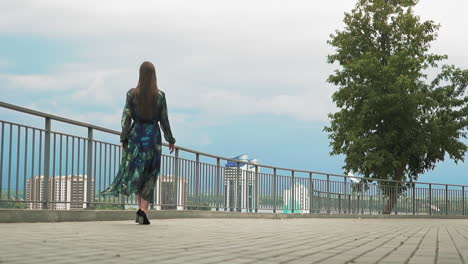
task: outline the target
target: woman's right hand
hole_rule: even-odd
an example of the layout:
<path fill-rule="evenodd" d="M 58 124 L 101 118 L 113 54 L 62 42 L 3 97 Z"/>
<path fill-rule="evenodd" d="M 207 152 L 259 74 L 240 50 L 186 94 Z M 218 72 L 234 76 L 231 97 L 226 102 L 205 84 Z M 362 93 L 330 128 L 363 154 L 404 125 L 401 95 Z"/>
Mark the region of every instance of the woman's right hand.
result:
<path fill-rule="evenodd" d="M 175 148 L 175 144 L 169 144 L 170 154 L 172 154 L 174 152 Z"/>

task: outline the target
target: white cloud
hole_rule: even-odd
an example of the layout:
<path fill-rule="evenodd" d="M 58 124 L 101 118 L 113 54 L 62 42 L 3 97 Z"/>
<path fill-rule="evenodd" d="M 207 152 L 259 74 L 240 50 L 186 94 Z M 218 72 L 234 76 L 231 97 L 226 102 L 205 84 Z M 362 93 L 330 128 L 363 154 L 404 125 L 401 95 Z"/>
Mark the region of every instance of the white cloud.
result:
<path fill-rule="evenodd" d="M 1 58 L 0 59 L 0 70 L 5 69 L 8 67 L 11 67 L 12 65 L 13 64 L 9 61 L 5 59 Z"/>
<path fill-rule="evenodd" d="M 37 95 L 35 105 L 62 115 L 119 129 L 119 120 L 125 92 L 137 83 L 139 63 L 147 59 L 157 66 L 159 87 L 166 92 L 174 125 L 182 133 L 216 125 L 225 121 L 225 116 L 242 116 L 258 114 L 272 114 L 282 118 L 294 118 L 306 122 L 325 119 L 335 108 L 330 97 L 335 88 L 324 82 L 334 67 L 326 63 L 326 55 L 333 51 L 325 42 L 334 30 L 342 27 L 343 12 L 348 11 L 354 6 L 355 1 L 343 0 L 323 1 L 319 4 L 313 1 L 302 0 L 289 2 L 276 0 L 241 1 L 223 1 L 211 0 L 189 1 L 176 0 L 166 1 L 91 1 L 18 0 L 0 2 L 0 32 L 27 34 L 43 37 L 65 39 L 77 44 L 80 61 L 71 61 L 59 67 L 53 72 L 41 75 L 0 74 L 1 89 L 9 92 L 9 99 L 16 91 L 20 99 L 25 94 Z M 435 50 L 449 54 L 450 62 L 468 66 L 464 47 L 468 46 L 468 39 L 460 33 L 463 29 L 456 13 L 468 8 L 467 3 L 454 0 L 447 0 L 443 5 L 436 1 L 422 1 L 416 11 L 425 19 L 432 18 L 443 25 Z M 203 137 L 201 133 L 185 134 L 182 137 Z M 0 61 L 0 68 L 11 63 Z M 208 137 L 202 142 L 211 142 Z"/>

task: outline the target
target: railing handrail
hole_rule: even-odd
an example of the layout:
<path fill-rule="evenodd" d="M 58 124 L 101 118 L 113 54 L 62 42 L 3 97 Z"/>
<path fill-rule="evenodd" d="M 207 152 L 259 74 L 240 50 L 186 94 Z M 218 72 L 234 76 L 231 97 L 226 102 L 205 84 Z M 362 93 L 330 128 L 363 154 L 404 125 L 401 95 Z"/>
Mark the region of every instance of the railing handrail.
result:
<path fill-rule="evenodd" d="M 278 170 L 312 174 L 319 175 L 336 177 L 361 179 L 362 180 L 375 181 L 398 182 L 393 180 L 379 179 L 375 179 L 356 176 L 352 176 L 340 174 L 328 173 L 307 170 L 295 169 L 274 166 L 233 159 L 199 151 L 179 146 L 176 146 L 177 149 L 199 155 L 208 157 L 227 161 L 238 162 L 242 164 L 246 164 L 252 166 L 256 166 L 264 168 L 274 169 Z M 83 127 L 95 129 L 104 132 L 117 135 L 121 135 L 121 132 L 87 123 L 66 118 L 23 107 L 7 103 L 3 101 L 0 101 L 0 106 L 5 108 L 24 113 L 38 116 L 58 121 Z M 414 184 L 421 184 L 441 186 L 445 186 L 468 187 L 468 185 L 454 184 L 449 184 L 425 182 L 414 182 Z M 169 145 L 163 142 L 163 145 L 167 147 Z"/>
<path fill-rule="evenodd" d="M 40 117 L 49 118 L 52 120 L 54 120 L 83 127 L 92 128 L 99 131 L 106 132 L 111 134 L 120 135 L 120 132 L 118 131 L 102 127 L 87 123 L 70 119 L 50 114 L 35 110 L 15 105 L 0 101 L 0 106 L 6 108 L 16 111 L 25 113 L 38 116 Z"/>

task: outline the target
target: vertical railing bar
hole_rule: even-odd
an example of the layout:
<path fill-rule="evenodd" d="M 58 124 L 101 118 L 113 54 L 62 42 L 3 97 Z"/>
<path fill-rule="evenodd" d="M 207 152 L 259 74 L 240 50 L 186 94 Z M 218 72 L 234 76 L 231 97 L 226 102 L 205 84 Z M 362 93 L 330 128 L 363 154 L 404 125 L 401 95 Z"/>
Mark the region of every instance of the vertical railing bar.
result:
<path fill-rule="evenodd" d="M 113 164 L 113 169 L 111 174 L 110 175 L 110 179 L 109 183 L 113 182 L 110 180 L 115 178 L 116 172 L 116 159 L 117 155 L 116 150 L 117 149 L 116 145 L 110 145 L 111 148 L 112 146 L 113 153 L 113 163 L 110 159 L 110 164 L 114 163 Z M 122 195 L 121 193 L 120 202 L 124 201 L 123 200 Z M 113 201 L 115 204 L 117 197 L 116 197 L 115 196 Z M 122 209 L 125 209 L 124 205 L 122 205 Z"/>
<path fill-rule="evenodd" d="M 39 184 L 38 188 L 40 189 L 41 183 L 44 184 L 43 179 L 41 178 L 42 160 L 42 130 L 39 130 L 39 161 L 38 166 Z M 42 204 L 41 203 L 41 208 L 44 209 L 44 203 L 43 205 L 45 195 L 44 188 L 42 194 L 43 194 L 42 199 L 42 201 L 40 196 L 39 195 L 39 199 Z"/>
<path fill-rule="evenodd" d="M 251 209 L 249 205 L 249 192 L 250 174 L 250 168 L 248 164 L 246 164 L 245 177 L 243 177 L 243 181 L 244 199 L 244 203 L 242 203 L 242 206 L 246 205 L 245 206 L 245 210 L 247 213 Z"/>
<path fill-rule="evenodd" d="M 107 156 L 107 144 L 104 143 L 104 159 L 103 157 L 104 162 L 103 175 L 103 179 L 104 189 L 107 188 Z M 107 199 L 107 201 L 110 201 L 110 197 L 108 196 L 106 197 L 104 197 L 104 203 Z"/>
<path fill-rule="evenodd" d="M 202 204 L 206 205 L 205 204 L 207 203 L 209 182 L 209 164 L 208 164 L 204 162 L 203 165 L 204 167 L 202 177 L 202 182 L 201 180 L 202 186 Z"/>
<path fill-rule="evenodd" d="M 94 155 L 93 153 L 92 158 L 92 159 L 94 162 L 93 170 L 92 179 L 94 183 L 92 187 L 93 194 L 92 201 L 96 201 L 97 179 L 97 142 L 93 142 Z M 91 129 L 91 143 L 93 140 L 93 132 Z M 89 138 L 89 134 L 88 132 L 88 136 Z"/>
<path fill-rule="evenodd" d="M 295 211 L 295 179 L 295 173 L 293 169 L 291 172 L 291 213 L 294 213 Z"/>
<path fill-rule="evenodd" d="M 348 200 L 347 197 L 347 177 L 344 177 L 343 186 L 343 193 L 345 201 Z M 344 213 L 346 214 L 347 213 L 349 214 L 350 213 L 349 210 L 349 205 L 348 207 L 344 207 L 348 209 L 346 210 L 345 208 L 344 212 L 345 211 Z"/>
<path fill-rule="evenodd" d="M 239 189 L 240 179 L 240 163 L 238 162 L 236 162 L 237 166 L 236 175 L 236 187 L 234 203 L 236 208 L 236 211 L 239 212 L 239 201 L 240 203 L 239 195 L 240 187 Z"/>
<path fill-rule="evenodd" d="M 66 209 L 69 208 L 71 208 L 71 195 L 70 198 L 70 202 L 68 199 L 68 195 L 69 187 L 68 189 L 69 180 L 69 141 L 69 137 L 67 134 L 66 139 L 66 147 L 65 152 L 66 157 L 65 166 L 65 193 L 64 191 L 66 205 Z M 70 182 L 70 189 L 71 187 L 71 180 Z M 70 177 L 72 173 L 73 173 L 73 171 L 70 175 Z"/>
<path fill-rule="evenodd" d="M 167 156 L 163 156 L 163 168 L 162 168 L 164 176 L 160 178 L 159 185 L 159 202 L 162 210 L 166 204 L 166 200 L 165 198 L 166 194 L 164 186 L 168 186 L 163 183 L 166 183 L 168 175 L 168 168 L 169 160 Z M 164 197 L 163 195 L 164 193 Z"/>
<path fill-rule="evenodd" d="M 77 164 L 76 168 L 75 185 L 75 190 L 74 188 L 75 194 L 75 205 L 79 207 L 80 197 L 78 197 L 80 181 L 80 170 L 81 144 L 81 139 L 78 137 L 76 137 L 77 143 Z M 84 204 L 81 204 L 81 209 L 83 205 Z M 84 159 L 83 162 L 84 164 Z"/>
<path fill-rule="evenodd" d="M 432 215 L 432 184 L 429 184 L 429 215 Z"/>
<path fill-rule="evenodd" d="M 199 203 L 202 207 L 205 199 L 205 193 L 206 175 L 207 171 L 206 173 L 207 168 L 206 163 L 202 162 L 200 163 L 201 169 L 200 180 L 199 184 L 200 186 L 199 199 Z"/>
<path fill-rule="evenodd" d="M 13 143 L 12 139 L 13 129 L 12 131 L 13 126 L 14 125 L 10 124 L 9 141 L 9 147 L 8 166 L 8 171 L 7 190 L 7 199 L 10 200 L 11 179 L 11 172 L 12 154 L 12 147 Z M 2 151 L 3 153 L 3 148 Z M 0 198 L 1 200 L 1 196 Z"/>
<path fill-rule="evenodd" d="M 210 193 L 209 197 L 210 210 L 213 208 L 217 209 L 216 208 L 216 200 L 214 200 L 216 193 L 216 166 L 212 164 L 210 164 L 210 178 L 209 193 Z"/>
<path fill-rule="evenodd" d="M 77 190 L 79 190 L 81 185 L 83 186 L 83 196 L 79 197 L 80 203 L 81 201 L 80 208 L 82 209 L 86 203 L 85 202 L 86 194 L 84 193 L 85 185 L 84 178 L 86 170 L 85 171 L 86 158 L 85 153 L 86 155 L 86 143 L 84 137 L 83 139 L 79 139 L 78 142 L 81 142 L 82 140 L 82 153 L 81 174 L 82 176 L 78 178 Z"/>
<path fill-rule="evenodd" d="M 56 201 L 56 146 L 56 138 L 57 134 L 55 133 L 53 133 L 54 137 L 53 138 L 53 157 L 52 176 L 52 201 Z M 56 209 L 57 207 L 57 203 L 55 203 L 51 205 L 53 209 Z"/>
<path fill-rule="evenodd" d="M 29 200 L 34 201 L 32 204 L 31 202 L 32 208 L 29 209 L 35 209 L 38 207 L 36 202 L 35 199 L 37 197 L 32 197 L 32 194 L 37 194 L 36 190 L 35 192 L 36 185 L 35 187 L 36 183 L 34 177 L 35 157 L 35 137 L 36 137 L 35 133 L 36 129 L 33 128 L 32 141 L 32 147 L 31 172 L 30 185 Z"/>
<path fill-rule="evenodd" d="M 221 178 L 220 158 L 218 158 L 220 157 L 216 158 L 216 191 L 216 211 L 219 211 L 220 205 L 220 176 Z"/>
<path fill-rule="evenodd" d="M 362 179 L 359 184 L 360 184 L 360 191 L 361 195 L 360 200 L 361 198 L 360 206 L 361 204 L 360 209 L 361 209 L 360 212 L 362 214 L 364 214 L 365 201 L 364 182 Z M 359 210 L 358 211 L 359 213 Z"/>
<path fill-rule="evenodd" d="M 172 197 L 173 187 L 173 179 L 172 177 L 171 179 L 171 174 L 173 178 L 173 165 L 174 162 L 173 157 L 169 156 L 166 156 L 168 161 L 168 165 L 167 168 L 168 174 L 167 172 L 168 177 L 167 179 L 169 184 L 168 187 L 169 187 L 167 191 L 167 203 L 170 208 L 173 204 L 173 199 L 172 201 L 173 195 Z"/>
<path fill-rule="evenodd" d="M 273 213 L 276 213 L 277 209 L 277 169 L 275 168 L 273 168 Z"/>
<path fill-rule="evenodd" d="M 178 192 L 179 186 L 178 187 L 179 181 L 178 182 L 179 174 L 179 150 L 177 147 L 175 150 L 174 170 L 174 188 L 175 206 L 175 210 L 179 209 L 178 208 L 179 203 L 178 201 L 179 196 Z"/>
<path fill-rule="evenodd" d="M 72 150 L 71 154 L 71 170 L 70 177 L 71 175 L 70 183 L 70 187 L 69 191 L 70 195 L 70 209 L 71 209 L 73 205 L 72 200 L 73 202 L 73 197 L 74 179 L 75 172 L 74 168 L 75 152 L 75 137 L 72 136 L 71 139 Z"/>
<path fill-rule="evenodd" d="M 182 181 L 180 183 L 180 201 L 181 209 L 183 210 L 187 210 L 187 207 L 188 191 L 186 187 L 188 171 L 187 168 L 187 161 L 186 159 L 182 159 L 180 162 L 180 179 L 182 179 Z"/>
<path fill-rule="evenodd" d="M 16 191 L 15 196 L 17 201 L 18 200 L 19 182 L 20 174 L 20 170 L 19 166 L 20 162 L 20 146 L 21 148 L 20 141 L 20 126 L 16 126 L 18 127 L 17 140 L 17 158 L 16 175 Z"/>
<path fill-rule="evenodd" d="M 208 174 L 209 176 L 207 182 L 208 182 L 207 187 L 207 194 L 209 210 L 213 207 L 213 193 L 214 185 L 213 181 L 215 180 L 214 173 L 214 165 L 210 164 L 208 164 L 208 168 L 209 170 Z"/>
<path fill-rule="evenodd" d="M 463 215 L 467 214 L 465 212 L 465 186 L 462 186 L 462 215 Z"/>
<path fill-rule="evenodd" d="M 59 160 L 59 201 L 63 201 L 62 192 L 62 179 L 63 175 L 62 166 L 62 156 L 63 150 L 62 152 L 63 146 L 63 136 L 64 135 L 60 134 L 60 143 Z"/>
<path fill-rule="evenodd" d="M 2 120 L 1 124 L 2 126 L 1 138 L 0 155 L 0 199 L 2 198 L 3 184 L 3 167 L 4 149 L 4 128 L 5 124 Z"/>
<path fill-rule="evenodd" d="M 194 189 L 195 193 L 194 202 L 196 206 L 199 206 L 200 204 L 200 195 L 201 191 L 200 186 L 202 170 L 202 164 L 201 164 L 199 159 L 200 155 L 197 153 L 196 157 L 195 166 L 194 177 L 195 175 L 195 184 Z"/>
<path fill-rule="evenodd" d="M 191 200 L 189 199 L 188 198 L 194 196 L 195 191 L 193 181 L 194 183 L 193 177 L 194 173 L 193 169 L 194 161 L 192 160 L 187 160 L 186 165 L 185 163 L 187 174 L 187 181 L 188 185 L 187 188 L 187 203 L 186 205 L 188 210 L 188 206 L 191 205 Z"/>
<path fill-rule="evenodd" d="M 313 198 L 314 192 L 313 175 L 310 171 L 309 176 L 309 191 L 309 213 L 312 214 L 313 212 Z"/>
<path fill-rule="evenodd" d="M 255 203 L 255 213 L 258 213 L 259 207 L 259 184 L 260 186 L 259 177 L 259 166 L 257 165 L 255 165 L 255 197 L 254 195 Z"/>
<path fill-rule="evenodd" d="M 92 198 L 93 182 L 94 178 L 92 162 L 93 160 L 93 128 L 89 127 L 88 128 L 88 136 L 87 141 L 88 145 L 87 152 L 88 150 L 87 157 L 87 166 L 86 187 L 86 208 L 88 209 L 92 209 Z"/>
<path fill-rule="evenodd" d="M 327 174 L 327 186 L 326 184 L 327 192 L 327 214 L 330 214 L 330 175 Z"/>
<path fill-rule="evenodd" d="M 49 187 L 50 165 L 50 149 L 51 143 L 50 145 L 51 133 L 51 119 L 47 117 L 46 116 L 45 123 L 45 132 L 44 137 L 45 135 L 44 158 L 44 181 L 43 185 L 44 201 L 43 207 L 44 209 L 48 209 L 49 203 L 50 188 Z"/>
<path fill-rule="evenodd" d="M 194 197 L 196 202 L 198 203 L 199 199 L 199 186 L 200 168 L 200 154 L 198 153 L 196 153 L 195 174 L 195 197 Z"/>
<path fill-rule="evenodd" d="M 449 196 L 448 190 L 449 192 L 448 187 L 448 186 L 446 183 L 445 188 L 445 214 L 448 215 L 449 209 L 449 204 L 448 200 Z"/>
<path fill-rule="evenodd" d="M 187 167 L 187 179 L 189 184 L 188 187 L 188 196 L 192 197 L 192 200 L 188 200 L 187 202 L 187 209 L 188 207 L 188 206 L 193 204 L 193 199 L 195 193 L 194 184 L 194 161 L 192 160 L 188 160 L 186 165 Z M 188 199 L 188 197 L 186 198 Z M 192 204 L 190 204 L 191 202 Z"/>
<path fill-rule="evenodd" d="M 102 196 L 100 195 L 102 191 L 102 176 L 103 172 L 102 159 L 102 142 L 99 142 L 99 149 L 100 147 L 99 154 L 99 195 L 98 197 L 100 202 L 102 200 Z M 105 202 L 105 197 L 104 200 Z"/>
<path fill-rule="evenodd" d="M 25 127 L 25 137 L 24 156 L 25 154 L 24 163 L 24 167 L 23 186 L 23 200 L 26 200 L 27 186 L 27 160 L 28 154 L 27 156 L 28 150 L 27 152 L 28 144 L 28 127 Z M 1 181 L 1 176 L 0 178 L 0 183 Z M 0 188 L 1 190 L 1 186 Z"/>

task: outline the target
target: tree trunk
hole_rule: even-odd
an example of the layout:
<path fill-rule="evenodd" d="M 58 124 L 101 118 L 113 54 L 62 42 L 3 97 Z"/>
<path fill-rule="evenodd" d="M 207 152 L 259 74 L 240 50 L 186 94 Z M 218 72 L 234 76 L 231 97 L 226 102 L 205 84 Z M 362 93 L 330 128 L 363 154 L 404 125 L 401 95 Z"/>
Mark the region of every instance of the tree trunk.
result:
<path fill-rule="evenodd" d="M 398 190 L 395 189 L 397 188 L 393 188 L 388 195 L 388 199 L 387 202 L 384 207 L 383 214 L 391 214 L 398 200 L 398 194 L 399 196 Z"/>
<path fill-rule="evenodd" d="M 403 177 L 404 167 L 400 167 L 395 173 L 395 179 L 393 179 L 397 182 L 391 182 L 393 186 L 389 186 L 387 192 L 388 199 L 384 207 L 383 214 L 391 214 L 397 202 L 402 189 L 401 190 L 401 185 L 402 185 L 401 181 Z"/>

